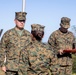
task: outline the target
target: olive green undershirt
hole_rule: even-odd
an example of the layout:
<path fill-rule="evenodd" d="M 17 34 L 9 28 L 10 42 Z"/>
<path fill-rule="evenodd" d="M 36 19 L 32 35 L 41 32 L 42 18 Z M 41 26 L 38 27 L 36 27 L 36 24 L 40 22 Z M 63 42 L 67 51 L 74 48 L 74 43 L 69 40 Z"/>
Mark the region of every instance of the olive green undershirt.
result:
<path fill-rule="evenodd" d="M 21 36 L 23 31 L 24 30 L 17 30 L 17 33 Z"/>

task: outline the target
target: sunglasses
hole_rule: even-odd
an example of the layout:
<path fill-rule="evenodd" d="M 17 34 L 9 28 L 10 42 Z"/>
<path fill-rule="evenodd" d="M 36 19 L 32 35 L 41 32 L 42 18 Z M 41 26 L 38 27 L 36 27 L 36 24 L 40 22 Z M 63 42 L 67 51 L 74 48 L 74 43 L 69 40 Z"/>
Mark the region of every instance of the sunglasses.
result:
<path fill-rule="evenodd" d="M 25 22 L 25 20 L 17 20 L 20 22 Z"/>

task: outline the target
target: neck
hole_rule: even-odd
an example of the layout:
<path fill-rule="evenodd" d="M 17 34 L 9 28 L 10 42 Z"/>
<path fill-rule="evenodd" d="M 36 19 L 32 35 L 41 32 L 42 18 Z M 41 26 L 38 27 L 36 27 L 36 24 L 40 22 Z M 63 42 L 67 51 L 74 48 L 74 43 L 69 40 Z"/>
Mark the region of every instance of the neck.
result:
<path fill-rule="evenodd" d="M 25 28 L 18 28 L 16 25 L 16 30 L 19 30 L 17 31 L 22 30 Z"/>
<path fill-rule="evenodd" d="M 63 28 L 59 28 L 59 30 L 63 33 L 67 33 L 69 31 L 67 29 Z"/>

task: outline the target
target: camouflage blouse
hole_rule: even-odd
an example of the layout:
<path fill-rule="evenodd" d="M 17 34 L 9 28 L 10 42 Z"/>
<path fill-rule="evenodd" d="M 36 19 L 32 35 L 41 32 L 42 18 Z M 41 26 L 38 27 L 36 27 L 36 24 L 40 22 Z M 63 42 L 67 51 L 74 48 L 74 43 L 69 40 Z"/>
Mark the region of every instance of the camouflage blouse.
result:
<path fill-rule="evenodd" d="M 30 32 L 26 31 L 28 30 L 23 30 L 21 37 L 16 30 L 16 28 L 12 28 L 14 29 L 11 29 L 4 33 L 3 38 L 2 36 L 1 42 L 2 46 L 1 44 L 1 51 L 0 49 L 1 53 L 0 51 L 1 58 L 0 59 L 2 60 L 0 60 L 2 64 L 0 65 L 4 64 L 5 54 L 6 56 L 6 61 L 5 66 L 6 64 L 7 69 L 12 70 L 18 70 L 19 56 L 20 51 L 23 49 L 25 48 L 23 47 L 25 47 L 30 43 L 31 39 Z"/>
<path fill-rule="evenodd" d="M 25 74 L 24 64 L 27 62 L 27 65 L 29 66 L 25 67 L 26 69 L 27 67 L 27 71 L 28 75 L 40 75 L 38 74 L 43 75 L 51 75 L 50 68 L 51 70 L 50 66 L 51 68 L 51 65 L 55 63 L 55 59 L 54 58 L 55 56 L 52 50 L 49 50 L 51 49 L 47 46 L 49 45 L 46 45 L 40 42 L 36 41 L 33 42 L 25 49 L 21 51 L 20 62 L 20 68 L 22 66 L 21 70 L 22 69 L 21 71 L 24 72 L 23 74 Z M 28 58 L 28 59 L 26 58 L 27 56 Z M 27 59 L 27 61 L 25 60 Z"/>
<path fill-rule="evenodd" d="M 48 43 L 50 46 L 51 47 L 53 48 L 54 52 L 56 52 L 58 57 L 58 61 L 59 59 L 58 63 L 61 65 L 72 65 L 72 58 L 71 60 L 72 57 L 70 53 L 64 53 L 63 55 L 59 55 L 57 52 L 59 51 L 57 50 L 63 49 L 61 50 L 68 49 L 72 49 L 73 47 L 74 40 L 74 36 L 72 32 L 68 31 L 67 33 L 63 33 L 59 30 L 57 30 L 51 34 L 49 38 Z"/>

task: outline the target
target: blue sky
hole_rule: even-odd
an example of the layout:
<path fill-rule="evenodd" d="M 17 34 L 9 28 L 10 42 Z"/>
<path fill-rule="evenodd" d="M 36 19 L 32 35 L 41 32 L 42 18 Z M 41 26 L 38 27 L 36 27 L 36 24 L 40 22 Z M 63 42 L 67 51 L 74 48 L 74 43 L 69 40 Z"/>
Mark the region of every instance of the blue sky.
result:
<path fill-rule="evenodd" d="M 60 27 L 60 23 L 61 17 L 67 17 L 71 18 L 71 26 L 69 30 L 73 31 L 72 28 L 73 25 L 76 25 L 76 8 L 75 10 L 76 4 L 76 0 L 26 0 L 25 11 L 26 13 L 27 11 L 27 15 L 26 17 L 27 19 L 25 25 L 25 29 L 29 31 L 31 31 L 31 24 L 36 23 L 40 24 L 45 26 L 45 34 L 43 40 L 43 42 L 47 42 L 49 37 L 52 32 L 56 30 Z M 14 19 L 15 17 L 15 12 L 23 11 L 22 10 L 22 0 L 1 0 L 0 3 L 0 29 L 4 29 L 2 34 L 3 36 L 4 32 L 14 27 L 15 27 Z"/>

